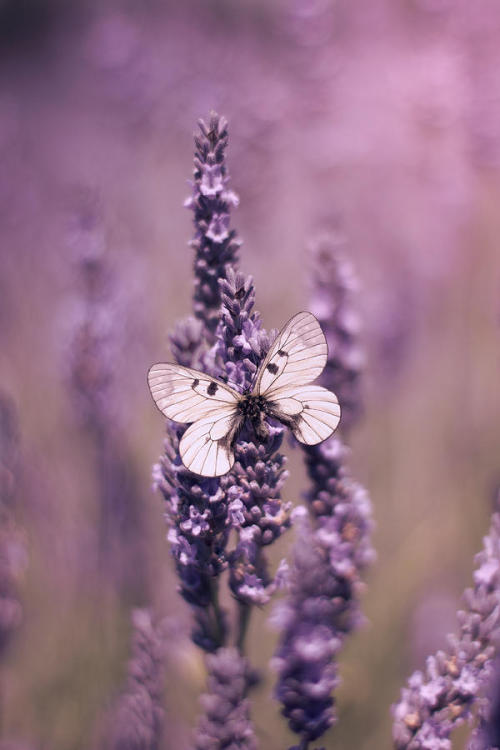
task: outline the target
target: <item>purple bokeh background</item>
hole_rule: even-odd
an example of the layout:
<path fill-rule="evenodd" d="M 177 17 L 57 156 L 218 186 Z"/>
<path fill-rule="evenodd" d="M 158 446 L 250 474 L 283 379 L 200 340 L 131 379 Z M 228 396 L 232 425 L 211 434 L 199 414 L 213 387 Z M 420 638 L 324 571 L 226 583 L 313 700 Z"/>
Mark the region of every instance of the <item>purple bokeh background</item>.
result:
<path fill-rule="evenodd" d="M 187 747 L 205 677 L 202 661 L 189 642 L 188 617 L 176 593 L 160 498 L 151 492 L 151 467 L 161 452 L 163 424 L 147 392 L 145 373 L 152 362 L 169 359 L 167 332 L 190 311 L 192 287 L 191 216 L 181 205 L 189 194 L 195 122 L 214 109 L 228 118 L 231 185 L 241 199 L 231 218 L 243 239 L 241 268 L 255 277 L 258 307 L 269 330 L 309 304 L 312 241 L 326 231 L 336 232 L 360 282 L 356 293 L 366 355 L 363 390 L 365 415 L 350 437 L 355 474 L 369 490 L 375 507 L 378 562 L 369 578 L 363 609 L 371 624 L 352 639 L 340 667 L 339 724 L 324 746 L 387 747 L 391 731 L 389 709 L 406 677 L 453 630 L 459 594 L 470 582 L 471 559 L 487 529 L 494 487 L 499 478 L 500 168 L 500 10 L 494 1 L 436 0 L 315 0 L 299 2 L 228 1 L 64 3 L 56 0 L 5 0 L 0 5 L 0 332 L 0 390 L 16 414 L 16 428 L 1 426 L 18 458 L 7 452 L 9 524 L 15 523 L 10 565 L 24 613 L 1 658 L 0 693 L 3 738 L 36 747 L 69 750 L 99 746 L 108 709 L 125 680 L 130 648 L 130 608 L 153 605 L 165 615 L 178 645 L 167 654 L 165 711 L 170 732 L 164 747 Z M 252 712 L 262 747 L 284 747 L 290 736 L 270 696 L 273 678 L 268 674 L 255 696 Z M 262 611 L 251 625 L 250 654 L 264 670 L 277 640 Z M 291 451 L 286 499 L 298 503 L 306 476 L 297 451 Z M 286 554 L 290 539 L 279 542 L 275 560 Z"/>

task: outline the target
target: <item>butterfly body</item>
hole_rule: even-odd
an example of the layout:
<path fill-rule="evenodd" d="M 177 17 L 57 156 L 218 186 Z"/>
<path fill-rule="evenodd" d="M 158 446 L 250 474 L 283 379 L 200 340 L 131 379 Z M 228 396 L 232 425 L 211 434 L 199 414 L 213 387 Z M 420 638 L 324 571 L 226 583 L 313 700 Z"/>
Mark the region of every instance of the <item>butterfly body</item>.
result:
<path fill-rule="evenodd" d="M 269 429 L 265 418 L 270 415 L 269 405 L 265 397 L 251 393 L 243 394 L 243 395 L 237 406 L 239 415 L 241 415 L 243 425 L 243 420 L 248 419 L 251 423 L 255 433 L 260 440 L 266 440 L 269 435 Z"/>
<path fill-rule="evenodd" d="M 252 390 L 241 393 L 225 383 L 196 370 L 168 363 L 153 365 L 148 374 L 148 382 L 154 401 L 163 414 L 172 420 L 190 424 L 180 440 L 179 451 L 184 465 L 194 473 L 204 476 L 220 476 L 228 472 L 234 464 L 234 443 L 245 422 L 249 420 L 258 439 L 264 442 L 269 436 L 268 418 L 277 419 L 290 428 L 298 441 L 308 445 L 313 445 L 329 437 L 336 428 L 340 419 L 340 408 L 335 394 L 320 386 L 312 384 L 325 367 L 327 356 L 327 345 L 319 323 L 311 313 L 303 312 L 294 316 L 280 332 L 257 372 Z"/>

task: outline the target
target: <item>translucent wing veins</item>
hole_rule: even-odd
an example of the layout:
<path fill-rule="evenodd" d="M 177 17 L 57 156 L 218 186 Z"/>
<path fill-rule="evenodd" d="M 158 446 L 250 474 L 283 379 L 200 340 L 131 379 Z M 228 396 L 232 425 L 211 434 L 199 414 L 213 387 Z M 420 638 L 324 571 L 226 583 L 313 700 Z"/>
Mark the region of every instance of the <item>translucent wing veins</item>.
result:
<path fill-rule="evenodd" d="M 322 372 L 326 363 L 328 350 L 325 337 L 316 318 L 310 312 L 301 312 L 291 318 L 280 332 L 259 369 L 256 382 L 253 390 L 253 394 L 269 396 L 272 392 L 285 385 L 294 384 L 309 383 L 316 379 Z"/>

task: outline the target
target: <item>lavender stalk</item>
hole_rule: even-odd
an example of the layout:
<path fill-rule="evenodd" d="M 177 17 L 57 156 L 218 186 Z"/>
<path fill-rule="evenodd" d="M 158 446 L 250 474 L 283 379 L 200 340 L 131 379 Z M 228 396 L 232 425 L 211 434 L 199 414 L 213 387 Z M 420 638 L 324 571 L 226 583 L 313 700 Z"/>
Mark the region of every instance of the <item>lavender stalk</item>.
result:
<path fill-rule="evenodd" d="M 478 697 L 477 704 L 477 713 L 478 721 L 476 726 L 471 733 L 467 745 L 467 750 L 487 750 L 500 747 L 500 699 L 499 660 L 497 656 L 489 669 L 490 675 L 483 680 L 484 686 L 484 694 Z"/>
<path fill-rule="evenodd" d="M 221 649 L 207 658 L 208 674 L 208 692 L 201 698 L 205 713 L 198 723 L 194 746 L 198 750 L 218 750 L 224 748 L 239 748 L 243 750 L 254 750 L 257 746 L 249 716 L 249 705 L 246 695 L 251 678 L 247 661 L 240 654 L 236 648 Z"/>
<path fill-rule="evenodd" d="M 364 361 L 364 355 L 359 342 L 361 328 L 359 314 L 353 299 L 358 287 L 358 283 L 351 264 L 346 257 L 347 241 L 341 233 L 321 235 L 311 246 L 312 271 L 311 276 L 311 284 L 312 290 L 310 308 L 320 323 L 327 341 L 329 354 L 325 368 L 320 379 L 321 384 L 336 393 L 342 408 L 342 417 L 340 428 L 345 436 L 362 416 L 361 378 Z"/>
<path fill-rule="evenodd" d="M 402 690 L 400 701 L 392 709 L 394 718 L 393 731 L 394 746 L 399 750 L 415 750 L 419 748 L 438 748 L 442 750 L 451 750 L 450 735 L 454 728 L 472 719 L 475 708 L 481 708 L 481 693 L 489 683 L 494 658 L 500 642 L 500 496 L 492 517 L 489 533 L 485 536 L 483 549 L 475 558 L 474 586 L 466 590 L 463 599 L 465 609 L 458 611 L 459 633 L 448 637 L 448 649 L 429 657 L 424 671 L 417 671 L 409 678 L 407 687 Z"/>
<path fill-rule="evenodd" d="M 307 495 L 308 512 L 304 509 L 305 517 L 300 525 L 289 578 L 290 593 L 278 612 L 276 620 L 282 632 L 274 663 L 278 673 L 276 696 L 282 704 L 282 713 L 288 720 L 290 728 L 300 736 L 302 748 L 307 748 L 310 742 L 320 737 L 336 720 L 332 693 L 339 681 L 335 660 L 346 636 L 362 622 L 358 598 L 363 588 L 362 573 L 375 557 L 369 540 L 372 526 L 370 501 L 365 490 L 349 478 L 344 465 L 346 451 L 339 440 L 332 439 L 306 451 L 306 460 L 312 485 Z"/>
<path fill-rule="evenodd" d="M 180 583 L 180 593 L 190 606 L 194 618 L 193 641 L 210 655 L 206 658 L 209 674 L 208 692 L 204 699 L 205 716 L 200 720 L 196 740 L 196 748 L 256 747 L 246 697 L 253 680 L 243 653 L 252 607 L 266 604 L 282 578 L 282 566 L 274 576 L 269 570 L 264 550 L 289 527 L 289 504 L 283 503 L 280 492 L 286 477 L 284 457 L 278 453 L 283 438 L 283 427 L 271 424 L 267 438 L 260 440 L 245 426 L 234 447 L 235 462 L 229 474 L 214 478 L 205 478 L 189 472 L 182 463 L 179 454 L 179 441 L 187 427 L 168 421 L 165 452 L 154 471 L 155 481 L 165 499 L 170 542 Z M 208 126 L 200 122 L 201 135 L 196 139 L 195 170 L 192 196 L 186 203 L 194 212 L 195 238 L 191 244 L 195 251 L 194 316 L 178 325 L 172 339 L 173 354 L 179 364 L 197 368 L 230 384 L 241 393 L 252 385 L 258 368 L 272 341 L 263 329 L 259 315 L 254 311 L 255 293 L 252 279 L 241 274 L 236 267 L 236 253 L 240 244 L 234 230 L 229 229 L 229 208 L 238 201 L 229 189 L 225 160 L 227 128 L 224 120 L 213 115 Z M 228 569 L 230 587 L 237 606 L 234 628 L 230 631 L 228 614 L 219 604 L 220 575 Z M 234 549 L 228 546 L 231 531 L 236 539 Z"/>
<path fill-rule="evenodd" d="M 12 401 L 7 395 L 0 393 L 0 652 L 3 653 L 10 642 L 12 637 L 22 621 L 23 611 L 19 591 L 19 579 L 24 568 L 26 555 L 24 542 L 21 532 L 14 519 L 15 496 L 19 470 L 19 435 L 16 411 Z"/>
<path fill-rule="evenodd" d="M 193 474 L 184 467 L 178 455 L 178 443 L 185 429 L 184 425 L 169 423 L 165 445 L 166 451 L 155 471 L 155 481 L 165 497 L 170 528 L 169 536 L 180 582 L 180 592 L 191 607 L 195 618 L 194 641 L 206 651 L 214 651 L 226 644 L 228 636 L 227 618 L 218 603 L 218 583 L 221 573 L 229 566 L 231 588 L 239 607 L 238 628 L 233 640 L 242 649 L 250 606 L 267 602 L 277 583 L 268 571 L 263 548 L 276 539 L 288 525 L 288 507 L 281 502 L 280 490 L 285 480 L 284 458 L 276 453 L 281 443 L 283 431 L 282 427 L 272 427 L 267 441 L 256 445 L 254 436 L 243 430 L 235 449 L 236 461 L 232 471 L 222 478 L 208 479 Z M 179 363 L 198 367 L 207 373 L 227 381 L 241 391 L 250 386 L 260 362 L 271 344 L 254 309 L 255 293 L 252 280 L 235 270 L 237 241 L 235 232 L 229 230 L 229 204 L 237 202 L 227 188 L 228 179 L 224 163 L 224 151 L 227 141 L 226 123 L 213 115 L 209 128 L 200 123 L 201 135 L 196 141 L 195 179 L 192 197 L 187 205 L 195 210 L 195 278 L 194 307 L 198 320 L 188 319 L 172 336 L 174 354 Z M 210 229 L 223 213 L 225 217 L 223 237 Z M 238 541 L 234 550 L 227 549 L 230 530 L 235 528 Z"/>
<path fill-rule="evenodd" d="M 203 479 L 187 471 L 180 460 L 178 448 L 185 426 L 168 421 L 164 455 L 154 469 L 154 482 L 164 496 L 171 548 L 180 582 L 180 593 L 192 609 L 195 623 L 192 635 L 194 642 L 205 651 L 211 652 L 224 645 L 227 635 L 227 618 L 218 601 L 218 578 L 227 566 L 226 547 L 230 530 L 227 499 L 218 479 Z M 234 230 L 229 230 L 230 206 L 238 204 L 237 197 L 229 190 L 225 156 L 228 135 L 226 121 L 213 113 L 208 126 L 199 120 L 200 135 L 195 138 L 195 164 L 192 196 L 184 204 L 194 212 L 195 237 L 190 244 L 195 251 L 193 308 L 195 316 L 178 324 L 171 338 L 172 351 L 176 361 L 185 366 L 204 368 L 209 348 L 215 345 L 215 330 L 218 324 L 221 299 L 219 281 L 225 278 L 229 268 L 236 262 L 236 254 L 239 244 Z M 221 374 L 212 356 L 211 374 Z"/>
<path fill-rule="evenodd" d="M 141 540 L 142 504 L 129 448 L 126 442 L 119 402 L 116 397 L 117 385 L 115 379 L 122 356 L 121 343 L 118 331 L 125 326 L 120 308 L 116 274 L 105 257 L 106 241 L 96 197 L 93 193 L 85 193 L 79 196 L 78 206 L 75 212 L 71 244 L 75 257 L 77 289 L 74 301 L 75 311 L 67 360 L 67 384 L 75 414 L 90 440 L 98 483 L 97 562 L 99 577 L 118 587 L 126 597 L 132 595 L 142 600 L 147 587 L 147 568 L 146 552 Z"/>
<path fill-rule="evenodd" d="M 362 487 L 350 479 L 345 466 L 347 451 L 338 438 L 331 438 L 318 445 L 303 448 L 311 485 L 306 495 L 307 509 L 302 509 L 303 517 L 294 549 L 289 581 L 290 591 L 276 619 L 282 633 L 274 662 L 278 675 L 276 694 L 291 729 L 300 736 L 300 749 L 304 750 L 336 722 L 336 715 L 332 693 L 339 683 L 336 658 L 346 636 L 356 628 L 362 620 L 359 604 L 363 572 L 374 557 L 370 536 L 373 525 L 369 497 Z M 321 323 L 329 345 L 328 359 L 321 381 L 324 386 L 340 391 L 340 401 L 344 416 L 353 423 L 359 412 L 359 350 L 356 317 L 351 310 L 349 295 L 353 286 L 352 273 L 336 255 L 336 241 L 331 238 L 318 242 L 314 249 L 313 299 L 311 306 Z"/>
<path fill-rule="evenodd" d="M 117 702 L 111 718 L 109 733 L 106 746 L 112 750 L 160 750 L 162 737 L 164 718 L 162 703 L 166 646 L 167 641 L 163 623 L 154 623 L 150 610 L 144 609 L 135 609 L 132 614 L 133 628 L 132 654 L 128 666 L 127 683 L 123 693 Z"/>
<path fill-rule="evenodd" d="M 207 340 L 213 343 L 215 331 L 219 322 L 220 295 L 219 280 L 225 278 L 227 268 L 237 263 L 237 252 L 240 244 L 235 231 L 229 228 L 231 206 L 237 206 L 239 201 L 235 193 L 228 188 L 229 179 L 226 168 L 225 155 L 228 139 L 227 120 L 212 113 L 208 126 L 201 120 L 199 121 L 200 135 L 195 136 L 195 145 L 193 193 L 184 205 L 194 211 L 195 238 L 190 243 L 195 253 L 194 271 L 195 281 L 193 300 L 194 314 L 203 323 Z"/>

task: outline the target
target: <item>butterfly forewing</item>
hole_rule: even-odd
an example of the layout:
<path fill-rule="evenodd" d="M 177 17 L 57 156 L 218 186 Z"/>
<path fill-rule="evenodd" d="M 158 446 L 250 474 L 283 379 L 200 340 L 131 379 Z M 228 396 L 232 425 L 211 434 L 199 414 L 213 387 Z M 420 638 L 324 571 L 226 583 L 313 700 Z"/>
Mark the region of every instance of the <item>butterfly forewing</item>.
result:
<path fill-rule="evenodd" d="M 198 371 L 177 365 L 160 363 L 152 366 L 148 374 L 148 382 L 153 399 L 162 413 L 172 420 L 185 423 L 193 422 L 209 414 L 222 406 L 232 405 L 235 410 L 239 399 L 239 394 L 227 385 Z"/>
<path fill-rule="evenodd" d="M 287 386 L 274 391 L 267 397 L 273 415 L 290 426 L 297 440 L 308 445 L 314 445 L 328 438 L 335 430 L 340 420 L 341 411 L 335 394 L 320 386 L 307 384 L 302 386 Z"/>
<path fill-rule="evenodd" d="M 327 359 L 327 346 L 325 338 L 320 326 L 314 315 L 308 312 L 301 312 L 291 318 L 277 336 L 260 368 L 253 393 L 267 397 L 276 390 L 286 385 L 310 383 L 318 377 L 324 369 Z"/>

